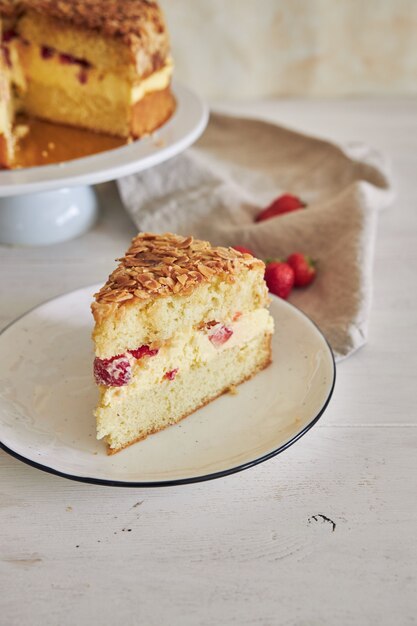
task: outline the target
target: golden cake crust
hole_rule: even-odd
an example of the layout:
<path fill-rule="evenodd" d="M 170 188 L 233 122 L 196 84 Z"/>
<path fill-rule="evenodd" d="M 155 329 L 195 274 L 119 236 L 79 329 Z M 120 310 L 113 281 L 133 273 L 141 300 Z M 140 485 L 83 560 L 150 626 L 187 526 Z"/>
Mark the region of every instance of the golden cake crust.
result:
<path fill-rule="evenodd" d="M 202 283 L 211 281 L 214 276 L 220 276 L 233 283 L 235 274 L 256 267 L 264 267 L 264 263 L 248 254 L 243 254 L 231 248 L 219 247 L 212 247 L 209 242 L 167 233 L 161 235 L 149 233 L 141 233 L 134 238 L 128 250 L 105 284 L 95 296 L 95 301 L 92 305 L 93 314 L 97 322 L 118 307 L 157 298 L 173 295 L 189 295 Z"/>
<path fill-rule="evenodd" d="M 6 168 L 10 165 L 9 160 L 9 151 L 7 142 L 5 136 L 0 134 L 0 167 Z"/>
<path fill-rule="evenodd" d="M 170 87 L 164 89 L 147 93 L 144 97 L 132 106 L 132 110 L 130 130 L 132 136 L 138 138 L 157 129 L 169 119 L 175 110 L 176 106 L 176 102 Z"/>
<path fill-rule="evenodd" d="M 156 2 L 149 0 L 20 0 L 19 4 L 22 8 L 36 11 L 46 16 L 60 20 L 80 28 L 95 31 L 106 37 L 115 38 L 122 41 L 132 52 L 135 57 L 142 50 L 154 57 L 154 70 L 162 66 L 169 52 L 169 38 L 164 18 L 161 10 Z M 8 4 L 6 0 L 0 0 L 3 3 Z"/>
<path fill-rule="evenodd" d="M 21 9 L 21 5 L 20 1 L 14 0 L 0 0 L 0 16 L 7 17 L 12 17 L 18 14 Z"/>

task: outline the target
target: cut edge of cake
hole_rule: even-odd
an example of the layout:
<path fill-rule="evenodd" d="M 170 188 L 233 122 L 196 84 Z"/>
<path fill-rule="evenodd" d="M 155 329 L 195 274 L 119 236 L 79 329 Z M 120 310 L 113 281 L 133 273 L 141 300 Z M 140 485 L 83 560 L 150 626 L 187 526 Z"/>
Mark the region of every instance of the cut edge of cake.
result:
<path fill-rule="evenodd" d="M 14 152 L 14 142 L 12 129 L 13 121 L 13 109 L 10 77 L 7 65 L 7 58 L 6 53 L 0 45 L 0 167 L 9 167 L 12 165 Z M 2 40 L 4 26 L 2 17 L 0 13 L 0 43 Z"/>
<path fill-rule="evenodd" d="M 173 420 L 161 425 L 143 434 L 119 447 L 112 448 L 110 443 L 109 438 L 105 437 L 107 448 L 107 454 L 111 456 L 139 442 L 144 440 L 150 435 L 155 434 L 164 430 L 170 426 L 176 424 L 190 416 L 198 410 L 203 408 L 223 395 L 229 393 L 236 395 L 236 387 L 250 380 L 260 372 L 268 367 L 272 362 L 272 350 L 271 345 L 272 333 L 266 335 L 264 344 L 265 354 L 263 359 L 252 372 L 240 378 L 224 384 L 222 389 L 205 399 L 199 404 L 188 410 Z"/>

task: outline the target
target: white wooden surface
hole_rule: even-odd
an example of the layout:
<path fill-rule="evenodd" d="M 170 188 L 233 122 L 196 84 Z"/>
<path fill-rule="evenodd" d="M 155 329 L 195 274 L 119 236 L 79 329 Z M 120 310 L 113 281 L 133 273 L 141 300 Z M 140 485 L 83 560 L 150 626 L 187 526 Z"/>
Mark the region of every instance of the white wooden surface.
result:
<path fill-rule="evenodd" d="M 415 624 L 417 619 L 417 289 L 417 100 L 377 100 L 367 99 L 352 101 L 287 101 L 223 106 L 228 110 L 262 116 L 332 139 L 367 141 L 391 154 L 398 187 L 396 207 L 380 215 L 375 264 L 375 291 L 368 346 L 339 366 L 335 397 L 319 424 L 287 452 L 251 470 L 214 482 L 157 490 L 132 490 L 84 485 L 42 473 L 0 452 L 0 626 L 99 624 L 199 626 L 211 624 L 308 626 L 369 625 L 387 626 Z M 102 218 L 94 231 L 75 241 L 48 248 L 30 249 L 0 248 L 1 326 L 48 297 L 104 279 L 135 230 L 119 205 L 113 184 L 99 188 L 104 208 Z"/>

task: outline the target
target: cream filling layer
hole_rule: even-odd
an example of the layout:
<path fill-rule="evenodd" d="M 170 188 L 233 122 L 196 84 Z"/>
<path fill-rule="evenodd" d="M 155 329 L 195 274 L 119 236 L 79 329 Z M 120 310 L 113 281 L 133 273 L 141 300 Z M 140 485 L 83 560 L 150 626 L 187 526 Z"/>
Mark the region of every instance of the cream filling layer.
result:
<path fill-rule="evenodd" d="M 121 400 L 127 394 L 136 393 L 163 382 L 167 373 L 178 369 L 178 375 L 185 370 L 203 365 L 222 352 L 248 342 L 259 334 L 272 333 L 274 329 L 273 319 L 267 309 L 262 308 L 243 315 L 237 320 L 227 326 L 234 332 L 230 338 L 221 345 L 215 345 L 210 339 L 210 329 L 197 330 L 192 328 L 179 332 L 166 344 L 162 346 L 157 355 L 153 357 L 147 357 L 137 360 L 130 356 L 132 368 L 132 379 L 126 386 L 101 388 L 103 394 L 101 403 L 105 405 Z"/>
<path fill-rule="evenodd" d="M 132 105 L 140 101 L 148 93 L 165 89 L 170 83 L 173 70 L 172 60 L 168 59 L 165 66 L 148 77 L 133 84 L 115 72 L 107 72 L 103 69 L 92 66 L 87 61 L 74 59 L 57 51 L 50 49 L 46 49 L 36 44 L 14 40 L 8 46 L 11 52 L 11 60 L 13 81 L 23 92 L 26 87 L 26 82 L 32 81 L 53 88 L 59 88 L 71 95 L 85 94 L 91 97 L 97 96 L 113 102 L 128 105 Z"/>
<path fill-rule="evenodd" d="M 173 71 L 173 63 L 172 59 L 167 59 L 165 66 L 152 74 L 133 87 L 131 94 L 131 103 L 134 104 L 141 100 L 147 94 L 156 91 L 160 91 L 166 88 L 170 83 Z"/>

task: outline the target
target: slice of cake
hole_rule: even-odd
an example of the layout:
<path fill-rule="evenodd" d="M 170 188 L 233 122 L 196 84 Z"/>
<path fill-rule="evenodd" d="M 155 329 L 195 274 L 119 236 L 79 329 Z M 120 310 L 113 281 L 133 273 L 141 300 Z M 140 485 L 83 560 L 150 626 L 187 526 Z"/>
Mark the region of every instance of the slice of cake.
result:
<path fill-rule="evenodd" d="M 270 363 L 273 321 L 267 309 L 268 294 L 264 279 L 264 263 L 248 254 L 242 254 L 230 248 L 213 247 L 207 242 L 169 234 L 141 234 L 134 238 L 128 251 L 101 290 L 96 294 L 92 309 L 95 321 L 93 336 L 95 347 L 94 375 L 100 391 L 100 400 L 95 412 L 98 439 L 106 439 L 109 455 L 127 446 L 180 420 L 226 391 L 251 377 Z"/>
<path fill-rule="evenodd" d="M 167 29 L 158 3 L 148 0 L 21 0 L 0 0 L 0 15 L 10 20 L 2 40 L 3 56 L 7 61 L 16 98 L 16 106 L 25 114 L 46 120 L 127 138 L 137 138 L 156 129 L 171 116 L 175 108 L 175 101 L 170 88 L 172 70 Z"/>

